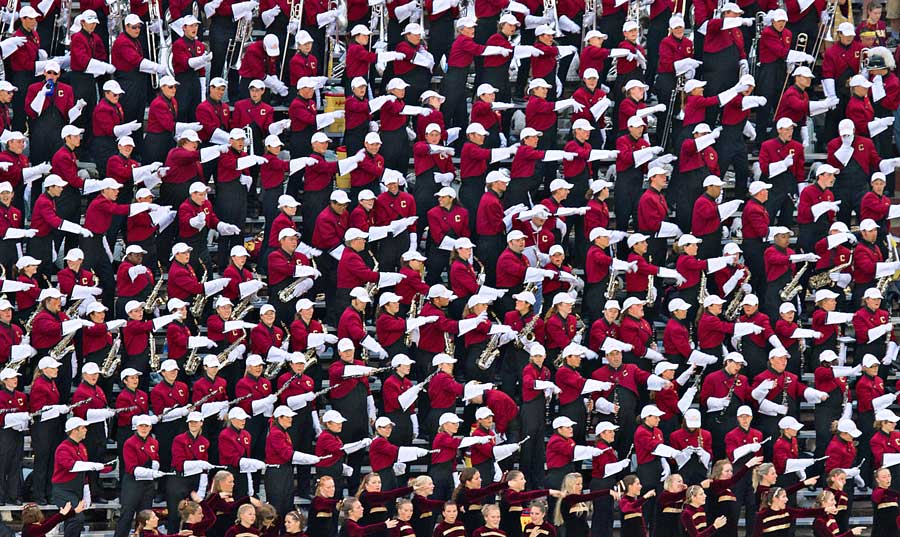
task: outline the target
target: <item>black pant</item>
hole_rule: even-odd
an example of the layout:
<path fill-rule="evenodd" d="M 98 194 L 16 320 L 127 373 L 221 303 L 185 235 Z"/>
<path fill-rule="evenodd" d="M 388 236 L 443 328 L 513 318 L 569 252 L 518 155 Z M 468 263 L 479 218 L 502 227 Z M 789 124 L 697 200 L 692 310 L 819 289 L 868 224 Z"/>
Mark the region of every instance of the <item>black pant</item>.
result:
<path fill-rule="evenodd" d="M 0 433 L 0 503 L 5 504 L 11 501 L 22 499 L 22 464 L 24 449 L 24 433 L 4 428 Z"/>
<path fill-rule="evenodd" d="M 264 478 L 266 493 L 266 501 L 275 507 L 277 513 L 287 513 L 294 509 L 293 466 L 289 463 L 274 467 L 267 468 Z"/>
<path fill-rule="evenodd" d="M 248 189 L 238 180 L 228 182 L 217 182 L 216 187 L 215 212 L 221 221 L 233 224 L 242 227 L 247 215 L 247 205 Z M 217 263 L 220 270 L 228 266 L 231 247 L 243 244 L 243 237 L 240 233 L 236 235 L 218 237 L 218 255 Z"/>
<path fill-rule="evenodd" d="M 789 227 L 793 227 L 794 221 L 793 210 L 795 205 L 792 196 L 797 194 L 797 183 L 795 178 L 792 174 L 785 172 L 777 176 L 768 178 L 768 180 L 773 186 L 769 193 L 769 198 L 765 205 L 767 211 L 773 224 L 777 216 L 778 225 Z"/>
<path fill-rule="evenodd" d="M 520 413 L 522 424 L 522 432 L 523 438 L 527 436 L 531 437 L 522 447 L 520 458 L 520 467 L 531 488 L 544 488 L 544 480 L 545 446 L 543 442 L 546 428 L 545 417 L 546 405 L 544 396 L 540 396 L 522 404 Z"/>
<path fill-rule="evenodd" d="M 43 422 L 36 422 L 31 426 L 32 448 L 34 459 L 31 490 L 33 500 L 47 499 L 51 493 L 51 478 L 55 449 L 62 437 L 62 426 L 61 417 Z"/>
<path fill-rule="evenodd" d="M 70 482 L 61 484 L 53 485 L 52 490 L 52 502 L 60 508 L 69 503 L 74 507 L 83 499 L 83 489 L 80 481 L 81 473 L 79 477 L 74 479 Z M 72 513 L 75 514 L 64 521 L 63 537 L 80 537 L 82 531 L 85 523 L 85 516 L 83 512 L 81 513 Z"/>
<path fill-rule="evenodd" d="M 133 527 L 135 515 L 142 510 L 151 508 L 154 494 L 154 481 L 150 480 L 144 481 L 138 481 L 132 475 L 125 473 L 122 478 L 122 485 L 120 495 L 121 508 L 115 530 L 114 537 L 128 537 Z M 169 449 L 161 449 L 163 453 Z M 172 444 L 164 444 L 168 447 Z"/>
<path fill-rule="evenodd" d="M 174 76 L 179 84 L 176 96 L 176 100 L 178 104 L 178 122 L 191 122 L 195 121 L 195 114 L 197 107 L 202 101 L 203 91 L 201 85 L 201 80 L 197 70 L 190 69 Z M 207 80 L 212 76 L 207 72 Z M 213 62 L 216 61 L 214 56 Z"/>
<path fill-rule="evenodd" d="M 618 173 L 615 181 L 614 192 L 614 205 L 616 217 L 616 230 L 627 231 L 630 219 L 634 216 L 636 225 L 637 213 L 637 205 L 640 197 L 643 180 L 642 174 L 639 168 L 629 168 Z"/>

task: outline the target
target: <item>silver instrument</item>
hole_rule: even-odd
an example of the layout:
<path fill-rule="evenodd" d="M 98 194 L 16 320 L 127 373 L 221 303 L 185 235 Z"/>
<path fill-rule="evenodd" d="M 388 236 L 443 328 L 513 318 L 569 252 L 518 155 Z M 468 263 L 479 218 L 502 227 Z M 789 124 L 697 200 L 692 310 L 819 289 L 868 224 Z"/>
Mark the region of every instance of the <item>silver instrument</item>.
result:
<path fill-rule="evenodd" d="M 557 9 L 557 0 L 543 0 L 544 14 L 550 13 L 552 11 L 553 15 L 553 19 L 550 25 L 554 28 L 556 38 L 557 37 L 561 37 L 563 34 L 560 29 L 559 22 L 559 17 Z"/>
<path fill-rule="evenodd" d="M 235 36 L 229 40 L 226 50 L 225 61 L 223 69 L 222 78 L 228 79 L 228 69 L 239 70 L 247 47 L 251 41 L 251 37 L 253 22 L 257 17 L 258 8 L 254 7 L 253 11 L 250 17 L 241 18 L 238 22 Z"/>
<path fill-rule="evenodd" d="M 149 0 L 148 7 L 148 15 L 149 23 L 146 28 L 148 44 L 148 60 L 158 63 L 165 61 L 170 72 L 174 72 L 169 64 L 171 62 L 170 41 L 165 35 L 159 0 Z M 151 86 L 155 89 L 159 87 L 159 75 L 156 73 L 150 73 Z M 158 27 L 158 31 L 152 31 L 153 27 Z"/>
<path fill-rule="evenodd" d="M 55 17 L 51 42 L 50 55 L 53 55 L 61 45 L 67 49 L 71 42 L 70 27 L 72 23 L 72 0 L 61 0 L 59 11 Z"/>
<path fill-rule="evenodd" d="M 149 364 L 152 371 L 159 371 L 161 363 L 161 357 L 157 354 L 156 349 L 156 340 L 152 330 L 149 335 L 148 343 L 149 355 Z"/>
<path fill-rule="evenodd" d="M 500 347 L 499 343 L 501 334 L 498 333 L 491 336 L 486 347 L 479 356 L 476 362 L 479 369 L 484 370 L 488 370 L 499 355 L 500 351 Z"/>
<path fill-rule="evenodd" d="M 805 262 L 788 283 L 782 289 L 779 294 L 779 298 L 784 302 L 790 302 L 799 294 L 802 289 L 802 285 L 800 283 L 801 278 L 809 268 L 809 262 Z"/>
<path fill-rule="evenodd" d="M 191 306 L 190 311 L 191 315 L 196 319 L 200 319 L 208 297 L 206 295 L 204 291 L 196 296 Z M 204 262 L 198 259 L 198 261 L 201 265 L 203 269 L 203 274 L 200 283 L 202 287 L 207 282 L 208 278 L 208 270 Z"/>
<path fill-rule="evenodd" d="M 295 24 L 299 29 L 302 22 L 302 16 L 304 5 L 304 0 L 297 2 L 295 0 L 291 0 L 290 5 L 289 19 L 288 26 Z M 287 41 L 291 38 L 289 33 L 284 44 L 284 55 L 282 58 L 279 74 L 279 79 L 284 79 L 284 71 L 290 54 Z"/>
<path fill-rule="evenodd" d="M 121 361 L 119 356 L 119 352 L 122 342 L 121 330 L 113 342 L 107 355 L 101 367 L 101 374 L 106 378 L 112 377 Z"/>
<path fill-rule="evenodd" d="M 243 343 L 246 338 L 246 333 L 242 333 L 235 341 L 230 344 L 221 352 L 217 355 L 217 359 L 219 363 L 219 367 L 224 367 L 229 356 L 237 347 Z"/>
<path fill-rule="evenodd" d="M 12 36 L 14 32 L 15 19 L 15 15 L 18 11 L 18 0 L 7 0 L 7 4 L 0 9 L 1 16 L 0 17 L 0 39 L 5 39 Z"/>

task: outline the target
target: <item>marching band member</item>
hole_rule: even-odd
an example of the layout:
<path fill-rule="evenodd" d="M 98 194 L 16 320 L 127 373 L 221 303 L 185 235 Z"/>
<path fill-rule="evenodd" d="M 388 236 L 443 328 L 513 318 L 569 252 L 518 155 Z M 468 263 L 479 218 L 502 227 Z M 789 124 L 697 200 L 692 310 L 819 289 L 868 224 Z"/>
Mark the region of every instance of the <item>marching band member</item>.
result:
<path fill-rule="evenodd" d="M 740 353 L 733 352 L 728 354 L 723 358 L 724 366 L 721 370 L 710 372 L 703 380 L 700 393 L 701 405 L 705 407 L 708 418 L 706 424 L 713 434 L 712 448 L 715 459 L 721 459 L 729 449 L 728 432 L 742 423 L 740 411 L 750 402 L 750 389 L 747 376 L 739 374 L 746 361 Z M 733 420 L 731 411 L 737 406 L 737 413 Z"/>
<path fill-rule="evenodd" d="M 82 442 L 87 432 L 86 422 L 80 418 L 74 417 L 66 420 L 64 430 L 66 437 L 55 449 L 53 460 L 55 461 L 52 478 L 53 503 L 60 507 L 64 507 L 74 501 L 79 505 L 83 505 L 83 488 L 86 478 L 85 471 L 110 471 L 110 467 L 100 463 L 89 461 L 86 448 Z M 65 521 L 63 532 L 66 537 L 75 537 L 80 536 L 85 520 L 85 516 L 79 512 Z M 132 522 L 129 518 L 128 525 Z M 38 502 L 42 504 L 47 502 Z"/>
<path fill-rule="evenodd" d="M 138 415 L 133 420 L 135 434 L 128 438 L 123 447 L 123 457 L 125 465 L 123 469 L 123 483 L 128 488 L 123 487 L 123 493 L 121 499 L 123 516 L 117 524 L 115 533 L 116 537 L 124 537 L 129 534 L 131 523 L 136 513 L 151 507 L 154 494 L 154 480 L 165 475 L 158 469 L 162 467 L 169 468 L 168 464 L 163 465 L 160 458 L 160 443 L 156 437 L 149 435 L 154 421 L 152 417 L 147 415 Z M 163 445 L 171 445 L 171 436 L 168 444 Z"/>

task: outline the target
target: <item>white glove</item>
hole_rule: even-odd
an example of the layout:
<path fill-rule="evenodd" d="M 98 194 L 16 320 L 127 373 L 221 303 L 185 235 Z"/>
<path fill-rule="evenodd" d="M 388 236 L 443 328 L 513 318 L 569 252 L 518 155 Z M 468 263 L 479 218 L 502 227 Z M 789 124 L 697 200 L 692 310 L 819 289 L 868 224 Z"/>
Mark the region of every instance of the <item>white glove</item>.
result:
<path fill-rule="evenodd" d="M 217 225 L 217 231 L 220 235 L 225 236 L 231 236 L 239 234 L 241 230 L 238 226 L 224 222 L 219 222 Z"/>
<path fill-rule="evenodd" d="M 188 220 L 190 226 L 198 230 L 202 230 L 206 223 L 206 214 L 201 212 L 196 215 Z"/>

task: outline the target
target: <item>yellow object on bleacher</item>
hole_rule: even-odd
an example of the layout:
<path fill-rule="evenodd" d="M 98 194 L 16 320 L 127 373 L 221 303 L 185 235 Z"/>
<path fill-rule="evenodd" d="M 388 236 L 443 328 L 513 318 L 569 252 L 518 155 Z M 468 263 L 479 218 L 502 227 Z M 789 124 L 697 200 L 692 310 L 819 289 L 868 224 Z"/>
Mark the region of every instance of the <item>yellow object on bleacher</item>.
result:
<path fill-rule="evenodd" d="M 343 88 L 332 88 L 328 91 L 324 93 L 325 112 L 328 113 L 340 110 L 344 110 L 345 102 L 345 96 L 343 93 Z M 324 129 L 328 134 L 343 134 L 345 127 L 345 122 L 344 118 L 336 118 L 335 121 Z"/>

